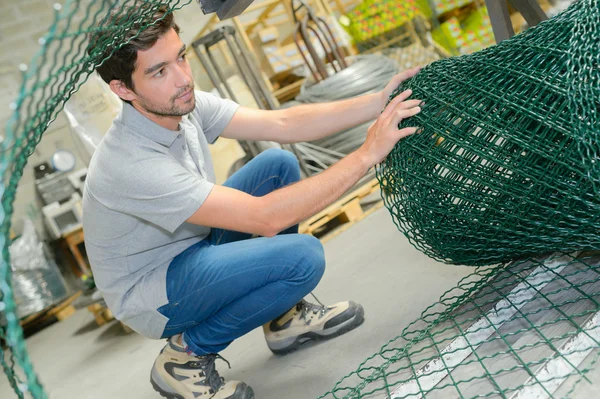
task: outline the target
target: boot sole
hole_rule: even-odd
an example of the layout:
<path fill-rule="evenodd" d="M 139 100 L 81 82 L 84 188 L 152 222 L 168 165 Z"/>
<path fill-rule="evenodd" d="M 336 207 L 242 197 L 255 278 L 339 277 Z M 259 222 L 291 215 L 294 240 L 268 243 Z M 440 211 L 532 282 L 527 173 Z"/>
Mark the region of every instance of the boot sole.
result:
<path fill-rule="evenodd" d="M 162 397 L 164 397 L 168 399 L 185 399 L 180 395 L 167 392 L 160 388 L 160 386 L 156 383 L 155 382 L 153 378 L 151 378 L 150 381 L 154 390 L 159 393 Z"/>
<path fill-rule="evenodd" d="M 238 386 L 235 393 L 229 398 L 236 399 L 255 399 L 253 389 L 249 386 L 245 384 L 242 387 Z M 163 397 L 170 399 L 185 399 L 183 396 L 163 390 L 154 380 L 151 376 L 150 381 L 154 390 L 159 393 Z"/>
<path fill-rule="evenodd" d="M 275 355 L 286 355 L 299 349 L 303 344 L 316 341 L 322 341 L 338 337 L 360 326 L 364 321 L 364 310 L 361 306 L 359 310 L 355 315 L 352 322 L 341 328 L 337 331 L 331 334 L 323 335 L 313 332 L 308 332 L 297 337 L 294 342 L 286 347 L 277 349 L 269 348 Z"/>

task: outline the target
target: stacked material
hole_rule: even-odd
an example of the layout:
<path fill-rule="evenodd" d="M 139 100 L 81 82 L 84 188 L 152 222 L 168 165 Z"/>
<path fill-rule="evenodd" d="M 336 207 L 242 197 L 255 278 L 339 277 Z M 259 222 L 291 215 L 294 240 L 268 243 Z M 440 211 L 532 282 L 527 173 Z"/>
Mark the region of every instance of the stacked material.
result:
<path fill-rule="evenodd" d="M 57 303 L 65 297 L 67 293 L 64 281 L 56 264 L 52 261 L 48 261 L 44 253 L 43 244 L 37 237 L 33 224 L 30 220 L 26 220 L 22 235 L 10 247 L 11 260 L 13 272 L 12 281 L 18 317 L 23 318 L 29 315 L 43 310 Z"/>

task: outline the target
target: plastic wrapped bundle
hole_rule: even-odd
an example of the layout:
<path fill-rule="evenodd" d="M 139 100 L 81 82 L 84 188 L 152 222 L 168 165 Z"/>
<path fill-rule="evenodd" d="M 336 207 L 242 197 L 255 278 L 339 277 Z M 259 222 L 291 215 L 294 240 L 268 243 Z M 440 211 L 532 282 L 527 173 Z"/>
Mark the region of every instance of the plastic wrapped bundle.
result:
<path fill-rule="evenodd" d="M 413 90 L 413 97 L 424 101 L 423 111 L 415 117 L 402 122 L 400 126 L 422 126 L 425 131 L 401 141 L 378 168 L 384 200 L 397 226 L 416 247 L 435 259 L 454 264 L 481 265 L 500 263 L 528 254 L 600 248 L 600 152 L 598 102 L 600 95 L 600 51 L 599 47 L 600 3 L 596 0 L 581 0 L 559 15 L 509 40 L 475 54 L 437 61 L 424 68 L 418 75 L 402 84 L 392 97 L 409 88 Z"/>
<path fill-rule="evenodd" d="M 65 283 L 56 264 L 46 259 L 43 248 L 43 243 L 38 240 L 32 221 L 26 220 L 22 236 L 13 243 L 10 248 L 12 271 L 13 269 L 12 281 L 17 309 L 17 315 L 21 318 L 40 311 L 61 301 L 67 294 Z"/>
<path fill-rule="evenodd" d="M 67 294 L 66 288 L 62 277 L 56 264 L 48 262 L 47 268 L 21 271 L 15 271 L 12 280 L 18 317 L 23 318 L 27 316 L 43 310 L 61 301 Z"/>

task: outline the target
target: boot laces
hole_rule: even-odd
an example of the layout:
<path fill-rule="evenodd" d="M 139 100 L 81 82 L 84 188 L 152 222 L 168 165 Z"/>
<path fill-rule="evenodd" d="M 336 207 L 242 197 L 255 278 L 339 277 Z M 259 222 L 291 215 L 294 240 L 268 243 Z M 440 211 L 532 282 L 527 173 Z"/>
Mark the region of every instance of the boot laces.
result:
<path fill-rule="evenodd" d="M 203 371 L 206 377 L 206 384 L 212 389 L 213 393 L 218 391 L 224 384 L 225 381 L 223 377 L 221 377 L 216 369 L 215 364 L 216 359 L 222 359 L 231 369 L 231 366 L 229 362 L 219 354 L 210 354 L 206 355 L 200 356 L 196 360 L 190 363 L 190 366 L 199 369 Z"/>
<path fill-rule="evenodd" d="M 330 309 L 323 305 L 318 305 L 310 303 L 302 299 L 296 306 L 296 310 L 301 312 L 300 314 L 300 318 L 306 320 L 311 313 L 316 315 L 320 313 L 320 318 Z"/>

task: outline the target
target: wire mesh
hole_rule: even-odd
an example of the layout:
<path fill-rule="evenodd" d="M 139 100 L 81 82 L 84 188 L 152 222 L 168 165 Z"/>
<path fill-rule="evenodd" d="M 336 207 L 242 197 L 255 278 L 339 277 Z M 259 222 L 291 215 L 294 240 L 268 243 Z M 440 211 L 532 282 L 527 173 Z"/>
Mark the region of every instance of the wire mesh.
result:
<path fill-rule="evenodd" d="M 425 100 L 420 114 L 399 126 L 422 126 L 424 131 L 401 141 L 378 169 L 382 195 L 395 223 L 414 246 L 438 261 L 480 266 L 400 333 L 320 398 L 491 398 L 569 397 L 598 359 L 600 344 L 600 254 L 568 254 L 574 251 L 598 249 L 598 147 L 598 42 L 600 3 L 595 0 L 580 0 L 560 15 L 494 47 L 472 55 L 436 61 L 399 87 L 392 97 L 409 88 L 413 90 L 413 97 Z M 553 255 L 539 257 L 534 254 L 557 252 Z"/>
<path fill-rule="evenodd" d="M 381 53 L 385 56 L 395 61 L 401 70 L 410 69 L 418 66 L 423 67 L 441 58 L 442 58 L 435 50 L 432 46 L 425 47 L 419 42 L 415 42 L 403 47 L 395 47 L 383 49 Z"/>
<path fill-rule="evenodd" d="M 548 396 L 568 394 L 598 358 L 600 261 L 596 255 L 558 255 L 530 258 L 507 264 L 511 259 L 530 254 L 598 248 L 598 123 L 598 38 L 599 1 L 581 0 L 563 14 L 503 44 L 474 55 L 435 62 L 399 89 L 411 87 L 416 98 L 426 99 L 422 114 L 405 124 L 423 124 L 425 132 L 402 141 L 378 169 L 385 200 L 395 220 L 414 245 L 432 257 L 446 262 L 480 265 L 502 262 L 502 266 L 478 268 L 381 349 L 321 398 L 393 397 L 522 397 L 537 389 Z M 148 17 L 162 4 L 172 11 L 191 1 L 73 0 L 56 9 L 55 22 L 41 42 L 41 49 L 23 74 L 23 82 L 1 147 L 0 164 L 2 175 L 2 259 L 0 263 L 1 307 L 6 315 L 6 324 L 0 330 L 0 336 L 7 343 L 0 360 L 17 396 L 47 397 L 29 360 L 16 312 L 11 285 L 8 233 L 16 187 L 28 158 L 70 95 L 75 92 L 99 63 L 127 41 L 131 26 L 148 26 Z M 88 36 L 114 7 L 123 17 L 118 24 L 102 28 L 110 34 L 88 55 Z"/>
<path fill-rule="evenodd" d="M 128 33 L 132 27 L 144 28 L 155 22 L 149 18 L 160 6 L 164 6 L 171 12 L 192 0 L 151 1 L 115 0 L 89 1 L 85 0 L 68 0 L 62 5 L 55 5 L 53 23 L 44 37 L 40 39 L 40 49 L 29 65 L 22 65 L 23 75 L 18 97 L 12 105 L 14 112 L 7 123 L 5 136 L 0 146 L 0 172 L 3 178 L 0 192 L 2 199 L 0 242 L 2 246 L 2 259 L 0 263 L 0 290 L 1 294 L 0 309 L 5 315 L 5 323 L 0 323 L 0 337 L 6 344 L 6 349 L 0 347 L 0 361 L 12 387 L 19 398 L 30 396 L 37 398 L 47 397 L 33 368 L 26 348 L 15 305 L 11 279 L 9 248 L 9 231 L 17 186 L 28 158 L 35 150 L 48 126 L 56 117 L 72 94 L 78 89 L 101 62 L 132 38 Z M 88 55 L 89 34 L 100 29 L 107 33 Z M 122 16 L 118 23 L 107 25 L 105 21 L 111 10 Z"/>
<path fill-rule="evenodd" d="M 336 384 L 332 390 L 319 398 L 434 398 L 501 398 L 562 397 L 570 394 L 597 360 L 600 346 L 600 255 L 582 255 L 554 254 L 514 262 L 502 267 L 479 267 L 423 312 L 420 318 L 406 327 L 401 334 L 384 345 L 378 353 L 370 357 Z"/>
<path fill-rule="evenodd" d="M 378 168 L 384 201 L 398 227 L 416 247 L 431 257 L 447 263 L 470 265 L 486 265 L 509 261 L 517 257 L 551 251 L 569 251 L 600 248 L 600 198 L 597 191 L 600 179 L 597 166 L 600 154 L 598 135 L 598 102 L 599 95 L 598 40 L 592 43 L 591 37 L 599 34 L 597 21 L 600 16 L 600 3 L 595 0 L 581 0 L 558 16 L 498 45 L 471 55 L 437 61 L 424 68 L 417 76 L 403 83 L 391 97 L 406 89 L 413 89 L 413 97 L 424 100 L 421 114 L 402 122 L 400 127 L 420 125 L 425 131 L 401 141 Z"/>

